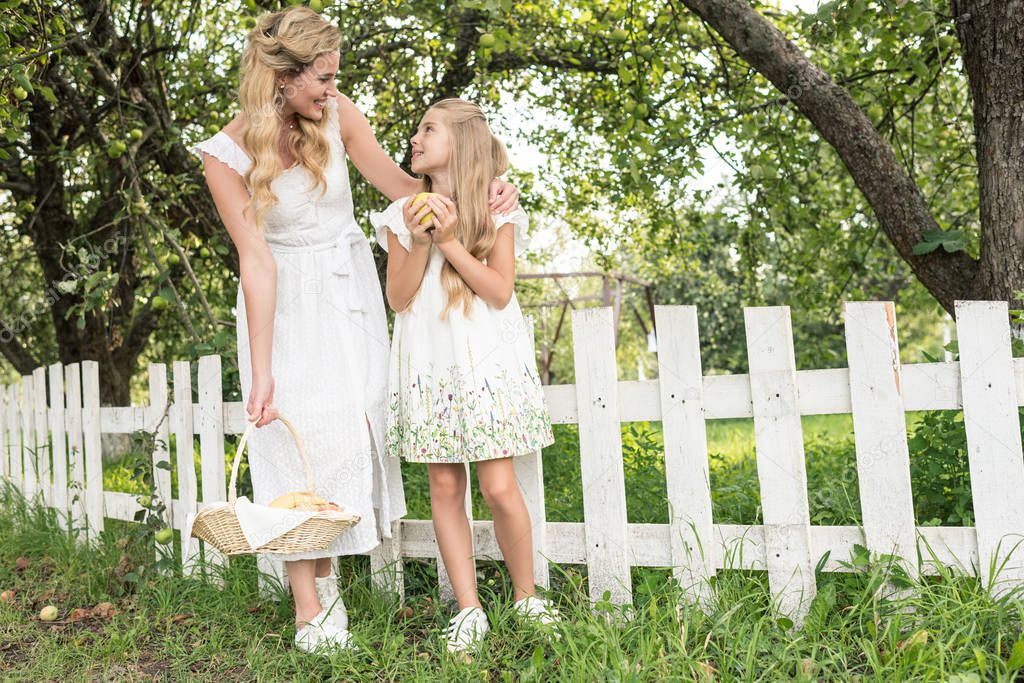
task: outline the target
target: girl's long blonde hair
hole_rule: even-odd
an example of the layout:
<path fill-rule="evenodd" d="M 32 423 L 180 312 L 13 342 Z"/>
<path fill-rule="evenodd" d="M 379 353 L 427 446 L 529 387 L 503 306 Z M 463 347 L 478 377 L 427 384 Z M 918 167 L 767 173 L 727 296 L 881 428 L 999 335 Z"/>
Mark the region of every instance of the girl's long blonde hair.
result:
<path fill-rule="evenodd" d="M 247 37 L 247 43 L 241 59 L 239 98 L 247 125 L 243 138 L 245 148 L 254 161 L 244 178 L 253 193 L 246 211 L 254 209 L 254 218 L 257 229 L 262 232 L 264 228 L 263 215 L 279 200 L 271 189 L 271 183 L 282 171 L 278 150 L 280 123 L 279 113 L 285 104 L 283 92 L 276 84 L 277 76 L 286 74 L 297 75 L 313 64 L 320 55 L 339 49 L 341 38 L 340 30 L 308 7 L 296 6 L 261 16 Z M 326 132 L 327 109 L 319 122 L 296 116 L 297 126 L 288 132 L 286 146 L 297 160 L 297 164 L 306 168 L 316 180 L 315 187 L 326 190 L 325 166 L 329 157 L 330 147 Z"/>
<path fill-rule="evenodd" d="M 455 237 L 473 256 L 482 261 L 489 255 L 496 239 L 497 227 L 494 223 L 488 200 L 489 185 L 493 179 L 503 174 L 508 168 L 508 158 L 505 146 L 491 131 L 482 110 L 477 104 L 458 98 L 449 98 L 435 103 L 430 109 L 444 112 L 449 133 L 450 152 L 448 169 L 453 197 L 457 203 L 458 220 L 455 229 Z M 450 310 L 461 304 L 465 316 L 472 312 L 474 293 L 454 267 L 445 260 L 440 277 L 443 288 L 447 294 L 447 303 L 440 317 L 446 319 Z M 428 176 L 424 176 L 425 190 L 430 191 L 433 183 Z"/>

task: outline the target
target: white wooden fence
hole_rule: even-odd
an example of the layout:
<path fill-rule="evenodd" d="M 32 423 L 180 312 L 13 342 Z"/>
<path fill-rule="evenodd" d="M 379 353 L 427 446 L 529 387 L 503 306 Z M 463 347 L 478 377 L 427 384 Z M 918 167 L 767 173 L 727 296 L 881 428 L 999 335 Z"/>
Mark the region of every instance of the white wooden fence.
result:
<path fill-rule="evenodd" d="M 744 310 L 750 374 L 703 376 L 695 307 L 656 307 L 659 380 L 617 381 L 611 308 L 592 308 L 572 313 L 576 384 L 544 387 L 554 423 L 579 423 L 584 523 L 546 522 L 540 454 L 515 459 L 516 472 L 532 515 L 537 585 L 548 586 L 548 562 L 587 565 L 590 597 L 597 602 L 608 591 L 614 604 L 631 602 L 631 566 L 670 567 L 694 601 L 708 597 L 710 577 L 723 568 L 766 570 L 778 609 L 799 622 L 816 590 L 815 568 L 824 556 L 823 571 L 843 571 L 855 543 L 875 553 L 898 555 L 909 575 L 936 573 L 936 562 L 977 572 L 984 583 L 999 591 L 1023 584 L 1022 551 L 1011 554 L 1024 532 L 1024 466 L 1017 409 L 1024 394 L 1024 359 L 1012 359 L 1006 302 L 959 302 L 956 310 L 960 362 L 900 364 L 893 303 L 867 302 L 844 305 L 849 368 L 796 371 L 789 307 L 757 307 Z M 194 403 L 188 362 L 174 362 L 172 398 L 164 364 L 149 366 L 150 406 L 100 407 L 96 362 L 41 368 L 1 391 L 0 448 L 3 475 L 29 496 L 37 495 L 93 536 L 103 528 L 104 517 L 131 520 L 139 507 L 134 495 L 102 490 L 101 434 L 155 429 L 166 444 L 176 434 L 176 453 L 154 453 L 154 462 L 169 458 L 178 472 L 179 495 L 168 507 L 168 523 L 178 529 L 197 506 L 197 480 L 202 482 L 203 502 L 226 499 L 225 434 L 239 434 L 246 424 L 242 403 L 222 401 L 221 358 L 211 355 L 198 361 L 198 403 Z M 976 527 L 916 527 L 913 512 L 905 411 L 964 410 Z M 800 416 L 845 414 L 853 416 L 863 526 L 811 526 Z M 715 524 L 712 515 L 705 420 L 753 417 L 763 519 L 761 526 Z M 663 422 L 669 524 L 627 523 L 620 423 L 647 420 Z M 370 553 L 376 584 L 402 592 L 401 558 L 436 558 L 438 552 L 430 520 L 403 519 L 394 523 L 393 538 Z M 490 521 L 474 521 L 476 554 L 501 559 Z M 196 573 L 199 541 L 182 537 L 183 572 Z M 170 472 L 155 468 L 157 493 L 170 501 Z M 201 469 L 195 472 L 193 450 L 195 434 L 200 439 Z M 205 562 L 218 565 L 226 559 L 207 548 Z M 262 568 L 281 577 L 280 565 L 261 561 Z M 441 570 L 441 593 L 451 594 Z"/>

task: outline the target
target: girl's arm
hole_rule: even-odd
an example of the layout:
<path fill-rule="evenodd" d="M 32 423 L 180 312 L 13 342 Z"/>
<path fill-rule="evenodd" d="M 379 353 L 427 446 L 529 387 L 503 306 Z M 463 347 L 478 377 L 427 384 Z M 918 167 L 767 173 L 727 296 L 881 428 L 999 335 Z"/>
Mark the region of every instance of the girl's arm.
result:
<path fill-rule="evenodd" d="M 274 385 L 271 368 L 273 327 L 276 307 L 277 275 L 276 264 L 264 237 L 244 214 L 249 197 L 241 176 L 223 162 L 207 153 L 203 155 L 206 180 L 220 217 L 239 253 L 240 279 L 244 297 L 249 339 L 252 374 L 252 387 L 246 407 L 250 419 L 260 418 L 256 426 L 261 427 L 274 419 L 272 407 Z"/>
<path fill-rule="evenodd" d="M 411 200 L 403 208 L 403 217 L 412 237 L 411 250 L 407 251 L 391 229 L 387 229 L 388 253 L 386 295 L 389 304 L 397 313 L 406 309 L 420 287 L 430 255 L 432 240 L 427 230 L 429 225 L 420 225 L 418 220 L 430 210 L 426 205 L 414 211 Z"/>
<path fill-rule="evenodd" d="M 456 217 L 452 201 L 436 194 L 427 198 L 427 204 L 434 213 L 434 242 L 470 288 L 487 303 L 496 309 L 503 309 L 512 298 L 515 276 L 514 229 L 509 222 L 499 226 L 495 242 L 485 264 L 472 255 L 454 236 Z"/>
<path fill-rule="evenodd" d="M 422 188 L 421 181 L 408 174 L 384 151 L 375 137 L 367 119 L 348 97 L 339 93 L 337 98 L 342 140 L 349 156 L 363 177 L 391 201 L 419 192 Z M 489 186 L 489 202 L 491 210 L 498 213 L 507 213 L 518 206 L 518 191 L 512 184 L 494 178 Z"/>

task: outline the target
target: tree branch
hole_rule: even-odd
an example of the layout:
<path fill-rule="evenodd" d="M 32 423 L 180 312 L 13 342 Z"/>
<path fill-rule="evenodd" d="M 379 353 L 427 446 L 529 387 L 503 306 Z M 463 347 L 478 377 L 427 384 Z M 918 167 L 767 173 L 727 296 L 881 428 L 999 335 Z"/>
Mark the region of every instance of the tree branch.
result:
<path fill-rule="evenodd" d="M 4 321 L 0 320 L 0 352 L 14 367 L 21 375 L 29 374 L 41 364 L 18 340 L 15 331 Z"/>
<path fill-rule="evenodd" d="M 919 189 L 895 155 L 891 147 L 875 129 L 849 93 L 815 65 L 772 24 L 743 0 L 680 0 L 683 4 L 711 26 L 749 64 L 792 100 L 797 108 L 835 149 L 871 207 L 888 238 L 922 283 L 947 311 L 953 311 L 954 300 L 976 298 L 978 263 L 963 251 L 948 253 L 938 250 L 925 255 L 914 255 L 913 249 L 926 231 L 939 229 Z"/>

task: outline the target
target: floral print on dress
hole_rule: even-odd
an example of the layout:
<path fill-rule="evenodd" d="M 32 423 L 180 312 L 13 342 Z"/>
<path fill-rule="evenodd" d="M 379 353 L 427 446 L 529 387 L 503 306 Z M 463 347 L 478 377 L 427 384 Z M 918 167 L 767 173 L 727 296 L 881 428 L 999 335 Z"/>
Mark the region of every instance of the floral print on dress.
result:
<path fill-rule="evenodd" d="M 400 375 L 408 384 L 399 390 L 394 386 L 390 394 L 388 427 L 385 438 L 389 452 L 409 461 L 459 463 L 515 456 L 539 450 L 554 442 L 549 413 L 543 404 L 543 390 L 536 372 L 526 364 L 514 371 L 504 367 L 497 376 L 474 378 L 472 372 L 454 365 L 426 372 L 411 370 L 406 356 L 397 349 L 403 360 Z"/>

